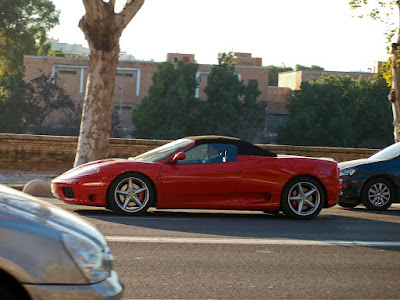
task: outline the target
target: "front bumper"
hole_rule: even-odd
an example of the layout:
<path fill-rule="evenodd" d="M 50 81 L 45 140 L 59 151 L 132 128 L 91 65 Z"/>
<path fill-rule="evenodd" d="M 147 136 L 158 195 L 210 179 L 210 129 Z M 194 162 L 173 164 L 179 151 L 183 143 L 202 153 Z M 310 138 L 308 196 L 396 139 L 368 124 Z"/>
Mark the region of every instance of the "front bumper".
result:
<path fill-rule="evenodd" d="M 85 300 L 89 299 L 94 300 L 118 300 L 122 298 L 124 289 L 123 285 L 120 281 L 116 272 L 112 270 L 110 277 L 103 281 L 97 283 L 86 285 L 58 285 L 54 284 L 50 285 L 42 284 L 38 285 L 30 284 L 25 284 L 24 287 L 33 300 L 47 300 L 60 299 L 81 300 Z"/>
<path fill-rule="evenodd" d="M 327 197 L 326 208 L 332 207 L 338 203 L 339 196 L 341 192 L 342 188 L 342 184 L 341 180 L 337 180 L 327 183 L 325 183 L 326 193 L 327 191 Z"/>
<path fill-rule="evenodd" d="M 106 196 L 108 187 L 110 182 L 104 178 L 77 179 L 66 179 L 62 180 L 57 178 L 51 182 L 51 189 L 54 196 L 59 199 L 66 203 L 99 206 L 106 206 Z M 71 192 L 66 193 L 67 190 Z"/>
<path fill-rule="evenodd" d="M 361 189 L 365 180 L 356 179 L 355 177 L 349 177 L 347 178 L 342 178 L 342 192 L 340 196 L 339 195 L 339 200 L 349 202 L 345 200 L 353 201 L 359 198 L 360 198 L 361 193 Z"/>

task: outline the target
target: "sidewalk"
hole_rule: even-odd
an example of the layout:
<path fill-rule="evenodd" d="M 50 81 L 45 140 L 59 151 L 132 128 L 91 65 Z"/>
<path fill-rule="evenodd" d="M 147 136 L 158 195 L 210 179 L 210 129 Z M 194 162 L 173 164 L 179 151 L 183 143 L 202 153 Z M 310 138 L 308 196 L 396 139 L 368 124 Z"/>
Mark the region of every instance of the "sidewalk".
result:
<path fill-rule="evenodd" d="M 40 179 L 49 182 L 54 178 L 61 174 L 54 172 L 40 172 L 20 171 L 0 170 L 0 183 L 17 189 L 22 190 L 25 185 L 29 182 L 36 179 Z"/>

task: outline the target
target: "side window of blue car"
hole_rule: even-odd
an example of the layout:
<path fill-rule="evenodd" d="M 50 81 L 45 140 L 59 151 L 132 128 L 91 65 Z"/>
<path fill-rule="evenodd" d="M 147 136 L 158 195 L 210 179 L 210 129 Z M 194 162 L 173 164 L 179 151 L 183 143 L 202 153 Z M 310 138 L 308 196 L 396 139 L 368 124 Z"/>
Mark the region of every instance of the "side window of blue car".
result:
<path fill-rule="evenodd" d="M 177 164 L 203 164 L 222 163 L 233 162 L 237 160 L 237 146 L 229 144 L 210 143 L 208 144 L 202 144 L 189 149 L 185 151 L 186 159 L 181 161 L 178 161 Z"/>

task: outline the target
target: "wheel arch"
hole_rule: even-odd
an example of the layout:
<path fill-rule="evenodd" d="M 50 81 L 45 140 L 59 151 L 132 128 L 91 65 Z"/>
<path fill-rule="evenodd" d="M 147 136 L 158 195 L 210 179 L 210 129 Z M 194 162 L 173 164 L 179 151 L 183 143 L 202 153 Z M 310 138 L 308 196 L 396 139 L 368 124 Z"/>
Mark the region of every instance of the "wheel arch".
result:
<path fill-rule="evenodd" d="M 392 177 L 385 174 L 377 174 L 375 175 L 370 177 L 366 180 L 364 182 L 360 190 L 360 198 L 364 188 L 370 181 L 382 178 L 386 180 L 391 184 L 395 195 L 394 194 L 394 199 L 399 202 L 399 198 L 400 194 L 398 190 L 400 187 L 397 186 L 395 182 Z"/>
<path fill-rule="evenodd" d="M 293 177 L 288 180 L 283 187 L 282 190 L 283 191 L 286 186 L 292 181 L 298 178 L 310 178 L 317 181 L 322 187 L 324 196 L 324 201 L 323 208 L 327 208 L 328 206 L 327 195 L 327 191 L 324 184 L 323 184 L 319 178 L 313 175 L 307 174 L 301 174 Z"/>
<path fill-rule="evenodd" d="M 31 298 L 28 292 L 18 280 L 11 274 L 5 270 L 0 268 L 0 276 L 1 284 L 4 284 L 9 287 L 15 292 L 18 297 L 18 299 L 31 299 Z"/>
<path fill-rule="evenodd" d="M 153 189 L 155 193 L 155 196 L 154 201 L 152 206 L 155 207 L 157 206 L 158 193 L 155 182 L 147 175 L 141 172 L 135 171 L 127 171 L 129 172 L 124 172 L 115 177 L 110 183 L 107 188 L 106 206 L 107 209 L 110 209 L 109 200 L 109 196 L 108 198 L 110 188 L 113 182 L 117 180 L 120 177 L 129 174 L 135 175 L 136 174 L 143 176 L 148 179 L 151 184 Z"/>

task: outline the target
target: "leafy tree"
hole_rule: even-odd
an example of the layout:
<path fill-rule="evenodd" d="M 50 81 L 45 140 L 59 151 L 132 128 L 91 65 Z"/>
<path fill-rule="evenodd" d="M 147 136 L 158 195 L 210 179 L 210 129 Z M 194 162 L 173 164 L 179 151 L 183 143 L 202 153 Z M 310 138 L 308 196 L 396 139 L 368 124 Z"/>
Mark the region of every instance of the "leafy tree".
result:
<path fill-rule="evenodd" d="M 208 97 L 206 102 L 201 103 L 197 123 L 197 133 L 204 134 L 215 134 L 242 137 L 249 140 L 255 139 L 256 133 L 263 126 L 264 110 L 264 106 L 257 103 L 256 100 L 260 93 L 257 82 L 250 81 L 249 86 L 244 85 L 239 79 L 235 71 L 235 66 L 232 53 L 220 53 L 218 57 L 218 65 L 213 66 L 207 81 L 208 83 L 204 90 Z M 244 95 L 244 100 L 241 99 Z"/>
<path fill-rule="evenodd" d="M 279 136 L 279 142 L 285 144 L 316 146 L 338 146 L 347 147 L 368 146 L 381 147 L 391 143 L 391 124 L 386 119 L 390 111 L 385 95 L 387 88 L 381 76 L 371 80 L 363 78 L 356 80 L 349 77 L 325 76 L 318 80 L 303 82 L 301 88 L 289 101 L 289 107 L 290 117 L 285 127 L 281 129 Z"/>
<path fill-rule="evenodd" d="M 393 134 L 392 111 L 390 103 L 387 99 L 389 89 L 384 78 L 380 75 L 378 75 L 372 80 L 360 77 L 357 83 L 358 88 L 362 91 L 362 96 L 358 101 L 358 115 L 357 120 L 358 146 L 373 148 L 381 148 L 390 144 L 393 143 Z"/>
<path fill-rule="evenodd" d="M 392 55 L 386 67 L 390 74 L 386 74 L 389 86 L 392 87 L 389 94 L 389 100 L 391 103 L 392 107 L 394 134 L 395 142 L 400 142 L 400 13 L 400 1 L 398 0 L 371 2 L 364 0 L 353 0 L 349 2 L 352 9 L 358 9 L 363 11 L 367 14 L 362 13 L 359 17 L 363 18 L 365 15 L 373 19 L 385 23 L 387 30 L 384 34 L 386 35 L 388 42 L 392 44 L 390 51 Z M 391 42 L 395 38 L 397 42 Z"/>
<path fill-rule="evenodd" d="M 26 92 L 27 86 L 23 79 L 24 68 L 23 65 L 23 55 L 32 54 L 36 54 L 41 40 L 45 40 L 46 32 L 58 23 L 59 12 L 55 10 L 54 4 L 49 0 L 2 0 L 0 3 L 0 124 L 3 132 L 13 132 L 20 133 L 25 131 L 28 123 L 29 113 L 29 109 L 25 107 L 27 103 Z"/>
<path fill-rule="evenodd" d="M 13 76 L 6 73 L 4 74 L 0 74 L 0 126 L 1 132 L 18 133 L 24 133 L 27 125 L 27 112 L 25 92 L 27 85 L 23 79 L 21 74 L 17 74 Z"/>
<path fill-rule="evenodd" d="M 295 67 L 295 70 L 298 71 L 324 71 L 324 68 L 316 65 L 311 65 L 311 67 L 309 67 L 297 64 Z"/>
<path fill-rule="evenodd" d="M 29 110 L 29 114 L 27 118 L 30 123 L 34 125 L 35 133 L 39 134 L 43 133 L 42 128 L 45 119 L 49 117 L 51 113 L 55 111 L 68 110 L 74 111 L 75 107 L 73 101 L 57 83 L 57 77 L 53 77 L 43 74 L 38 77 L 30 81 L 26 94 L 26 105 Z"/>
<path fill-rule="evenodd" d="M 23 55 L 32 54 L 36 54 L 38 49 L 35 43 L 45 40 L 46 32 L 58 24 L 59 12 L 55 10 L 55 6 L 51 0 L 1 0 L 0 6 L 0 74 L 7 74 L 11 75 L 23 72 Z"/>
<path fill-rule="evenodd" d="M 278 86 L 278 76 L 280 72 L 294 71 L 293 70 L 293 68 L 289 67 L 282 67 L 270 65 L 268 67 L 269 70 L 268 75 L 268 85 L 271 86 Z"/>
<path fill-rule="evenodd" d="M 52 78 L 48 75 L 43 74 L 27 83 L 23 80 L 21 75 L 16 75 L 12 76 L 4 74 L 0 76 L 0 107 L 0 127 L 2 132 L 23 133 L 28 129 L 28 126 L 33 125 L 34 133 L 40 134 L 45 133 L 42 125 L 47 117 L 54 111 L 59 111 L 71 115 L 75 110 L 75 105 L 71 99 L 57 83 L 57 78 Z"/>
<path fill-rule="evenodd" d="M 261 92 L 258 88 L 258 81 L 249 81 L 248 85 L 245 89 L 244 96 L 245 97 L 243 102 L 241 105 L 241 109 L 240 130 L 238 136 L 248 141 L 255 141 L 260 139 L 261 130 L 264 124 L 265 118 L 265 111 L 266 105 L 257 102 L 257 99 Z"/>
<path fill-rule="evenodd" d="M 79 130 L 81 121 L 82 111 L 82 101 L 74 102 L 74 107 L 67 109 L 61 109 L 62 117 L 61 117 L 58 125 L 60 126 L 48 128 L 48 134 L 62 136 L 79 136 Z"/>
<path fill-rule="evenodd" d="M 144 3 L 144 0 L 127 0 L 122 10 L 118 13 L 115 12 L 115 8 L 116 0 L 82 0 L 85 8 L 85 15 L 80 19 L 79 26 L 84 33 L 89 45 L 89 71 L 86 92 L 83 106 L 81 126 L 74 166 L 80 165 L 87 162 L 107 157 L 108 156 L 109 140 L 111 130 L 112 108 L 112 100 L 115 84 L 116 66 L 117 66 L 120 49 L 119 42 L 122 32 L 140 9 Z"/>
<path fill-rule="evenodd" d="M 198 65 L 194 63 L 186 63 L 180 60 L 175 67 L 174 63 L 166 62 L 159 64 L 157 72 L 154 73 L 152 78 L 153 84 L 150 88 L 148 94 L 133 112 L 133 122 L 136 127 L 136 135 L 143 138 L 166 139 L 175 139 L 189 134 L 192 121 L 192 113 L 195 102 L 195 92 L 198 84 L 196 78 L 196 73 L 198 69 Z"/>
<path fill-rule="evenodd" d="M 207 80 L 207 86 L 204 90 L 207 96 L 207 102 L 201 103 L 200 110 L 200 118 L 201 130 L 206 130 L 208 134 L 217 134 L 233 136 L 237 134 L 237 130 L 240 125 L 238 118 L 240 107 L 240 99 L 244 92 L 245 88 L 243 84 L 239 80 L 237 74 L 235 74 L 235 66 L 232 53 L 220 53 L 218 57 L 218 65 L 213 66 Z"/>

